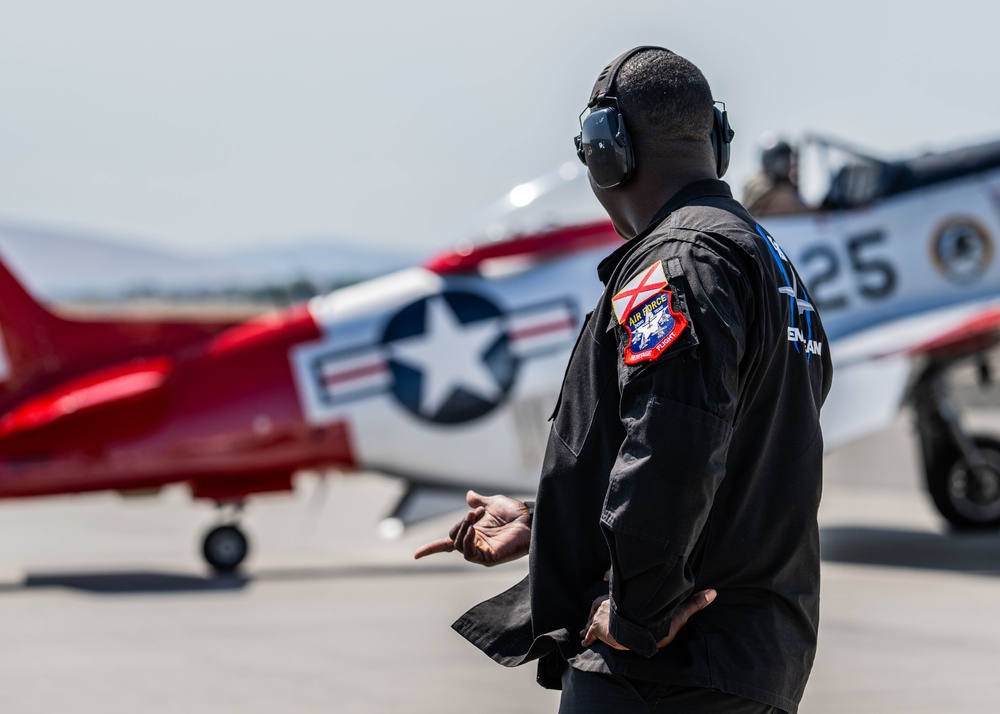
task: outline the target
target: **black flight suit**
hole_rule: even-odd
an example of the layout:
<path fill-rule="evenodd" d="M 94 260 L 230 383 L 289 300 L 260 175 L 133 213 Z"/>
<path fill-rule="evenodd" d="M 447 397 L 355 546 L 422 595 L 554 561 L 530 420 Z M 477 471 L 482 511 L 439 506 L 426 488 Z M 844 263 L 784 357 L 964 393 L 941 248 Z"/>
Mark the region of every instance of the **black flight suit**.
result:
<path fill-rule="evenodd" d="M 725 182 L 693 182 L 667 203 L 647 229 L 606 258 L 597 271 L 607 288 L 587 319 L 569 363 L 549 439 L 533 516 L 529 576 L 515 587 L 472 609 L 452 626 L 497 661 L 510 667 L 539 658 L 539 683 L 557 689 L 566 662 L 578 669 L 671 684 L 717 689 L 794 713 L 815 657 L 819 601 L 819 542 L 816 516 L 820 497 L 823 444 L 818 415 L 832 376 L 827 338 L 797 274 L 778 246 L 732 196 Z M 600 642 L 584 650 L 579 635 L 595 597 L 609 590 L 602 577 L 611 567 L 611 635 L 631 651 L 617 651 Z M 672 644 L 658 651 L 655 644 L 667 635 L 674 609 L 694 591 L 714 587 L 718 598 L 689 621 Z M 658 275 L 667 285 L 656 291 Z"/>

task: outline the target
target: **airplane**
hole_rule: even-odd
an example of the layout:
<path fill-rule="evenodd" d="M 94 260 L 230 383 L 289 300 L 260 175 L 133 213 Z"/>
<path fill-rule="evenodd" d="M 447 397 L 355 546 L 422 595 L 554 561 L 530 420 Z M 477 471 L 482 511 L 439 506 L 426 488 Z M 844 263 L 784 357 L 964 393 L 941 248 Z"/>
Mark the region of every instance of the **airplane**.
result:
<path fill-rule="evenodd" d="M 579 165 L 567 164 L 554 173 L 515 188 L 486 214 L 483 231 L 420 265 L 337 290 L 304 303 L 242 321 L 94 321 L 66 319 L 43 307 L 0 264 L 0 499 L 92 491 L 153 492 L 171 483 L 186 483 L 195 498 L 209 499 L 227 510 L 226 522 L 205 534 L 201 554 L 217 573 L 231 572 L 241 565 L 250 546 L 239 524 L 240 506 L 253 495 L 292 490 L 294 473 L 303 470 L 374 471 L 405 480 L 408 489 L 383 524 L 386 533 L 463 505 L 465 489 L 532 494 L 563 372 L 584 316 L 601 294 L 595 267 L 621 241 L 594 200 Z M 897 161 L 880 160 L 825 139 L 816 148 L 828 156 L 830 182 L 815 212 L 767 219 L 760 233 L 795 262 L 826 327 L 837 376 L 822 418 L 828 450 L 888 426 L 906 404 L 915 412 L 928 489 L 941 514 L 959 529 L 1000 527 L 1000 440 L 964 430 L 948 381 L 957 366 L 972 361 L 987 378 L 987 353 L 1000 339 L 1000 265 L 995 259 L 994 237 L 1000 233 L 1000 142 Z M 787 337 L 805 349 L 822 349 L 793 327 Z"/>
<path fill-rule="evenodd" d="M 765 218 L 767 228 L 793 260 L 825 325 L 835 366 L 834 385 L 822 415 L 827 451 L 889 426 L 904 405 L 912 407 L 923 465 L 925 485 L 939 513 L 956 529 L 994 529 L 1000 527 L 1000 441 L 986 433 L 971 434 L 964 428 L 952 388 L 956 371 L 969 364 L 977 368 L 981 386 L 991 383 L 990 351 L 1000 340 L 1000 266 L 994 261 L 996 236 L 1000 230 L 1000 141 L 889 161 L 832 138 L 806 135 L 801 151 L 827 181 L 818 181 L 812 190 L 820 199 L 813 213 Z"/>

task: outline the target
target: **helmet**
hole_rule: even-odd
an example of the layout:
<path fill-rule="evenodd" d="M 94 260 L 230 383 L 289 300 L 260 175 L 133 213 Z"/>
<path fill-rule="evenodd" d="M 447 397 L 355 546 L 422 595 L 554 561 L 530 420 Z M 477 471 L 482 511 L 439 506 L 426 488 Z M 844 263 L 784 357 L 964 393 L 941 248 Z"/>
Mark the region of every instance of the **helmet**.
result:
<path fill-rule="evenodd" d="M 761 154 L 761 164 L 764 171 L 772 175 L 787 177 L 791 171 L 793 151 L 791 145 L 787 142 L 782 140 L 765 147 Z"/>

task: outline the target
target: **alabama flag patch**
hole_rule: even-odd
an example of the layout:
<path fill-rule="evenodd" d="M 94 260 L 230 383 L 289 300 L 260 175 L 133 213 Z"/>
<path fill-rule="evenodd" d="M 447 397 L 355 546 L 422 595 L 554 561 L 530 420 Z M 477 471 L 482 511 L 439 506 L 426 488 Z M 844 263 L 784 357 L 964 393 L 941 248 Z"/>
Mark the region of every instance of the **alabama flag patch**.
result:
<path fill-rule="evenodd" d="M 631 365 L 646 361 L 655 361 L 680 336 L 688 325 L 688 320 L 682 313 L 673 309 L 673 293 L 668 289 L 668 283 L 661 260 L 640 271 L 612 300 L 614 312 L 619 323 L 626 328 L 629 338 L 623 357 L 625 363 Z"/>

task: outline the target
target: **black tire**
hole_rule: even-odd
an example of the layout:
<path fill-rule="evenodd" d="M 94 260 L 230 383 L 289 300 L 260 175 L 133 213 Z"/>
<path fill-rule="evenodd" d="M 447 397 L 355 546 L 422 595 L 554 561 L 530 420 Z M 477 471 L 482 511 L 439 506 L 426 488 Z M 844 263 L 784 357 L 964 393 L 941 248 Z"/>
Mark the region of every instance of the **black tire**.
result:
<path fill-rule="evenodd" d="M 214 528 L 207 533 L 203 541 L 202 552 L 205 559 L 217 574 L 228 574 L 234 572 L 245 559 L 249 551 L 248 539 L 236 525 L 222 525 Z"/>
<path fill-rule="evenodd" d="M 941 514 L 951 525 L 960 530 L 988 530 L 1000 528 L 1000 440 L 976 434 L 972 439 L 982 453 L 986 464 L 985 471 L 979 475 L 980 486 L 972 479 L 968 465 L 955 446 L 950 444 L 938 448 L 926 465 L 926 476 L 928 489 L 935 505 Z"/>

